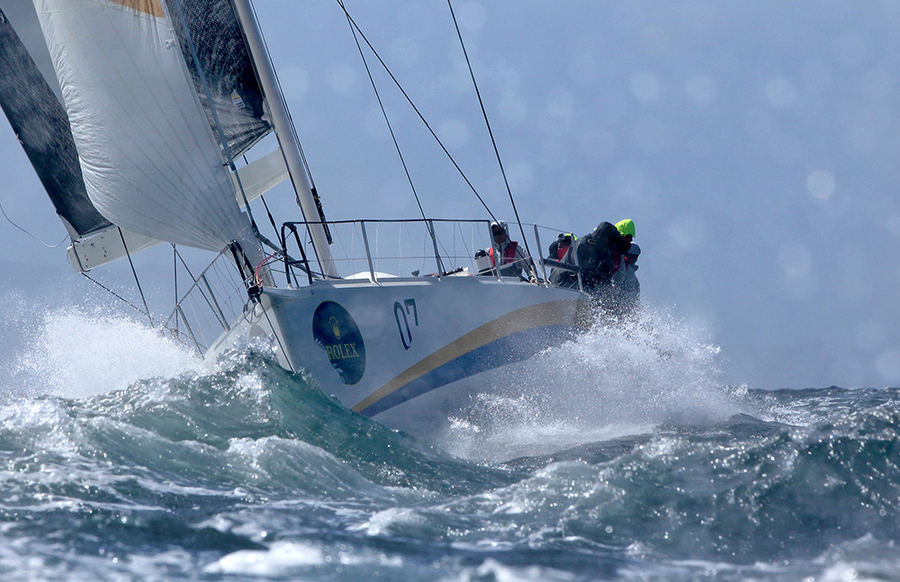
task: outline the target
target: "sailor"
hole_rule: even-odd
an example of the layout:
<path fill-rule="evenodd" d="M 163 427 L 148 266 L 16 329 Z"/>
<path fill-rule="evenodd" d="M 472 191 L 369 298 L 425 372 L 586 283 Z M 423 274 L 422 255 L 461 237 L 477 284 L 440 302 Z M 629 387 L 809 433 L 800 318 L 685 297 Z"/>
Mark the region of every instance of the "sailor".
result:
<path fill-rule="evenodd" d="M 561 261 L 567 251 L 573 242 L 579 238 L 571 233 L 559 233 L 557 238 L 550 246 L 548 252 L 548 258 L 558 261 Z"/>
<path fill-rule="evenodd" d="M 525 250 L 515 241 L 509 240 L 508 226 L 505 221 L 496 221 L 490 224 L 494 243 L 487 251 L 492 267 L 496 267 L 498 262 L 496 258 L 497 253 L 501 257 L 500 263 L 500 276 L 519 277 L 526 281 L 534 278 L 532 274 L 534 270 L 533 262 Z M 524 270 L 525 276 L 521 276 Z"/>
<path fill-rule="evenodd" d="M 576 265 L 576 259 L 573 251 L 575 242 L 579 239 L 572 233 L 560 233 L 555 241 L 550 245 L 548 253 L 548 259 L 571 265 Z M 552 268 L 550 274 L 549 281 L 553 284 L 565 287 L 575 287 L 577 284 L 577 275 L 573 272 L 558 268 Z"/>
<path fill-rule="evenodd" d="M 626 238 L 622 236 L 614 225 L 604 221 L 599 224 L 591 233 L 578 240 L 575 246 L 575 253 L 578 265 L 582 271 L 582 281 L 584 290 L 606 304 L 612 276 L 618 269 L 623 253 L 627 251 L 631 244 Z"/>
<path fill-rule="evenodd" d="M 632 314 L 639 304 L 640 284 L 635 274 L 638 268 L 637 261 L 641 251 L 640 247 L 632 242 L 636 234 L 634 222 L 630 219 L 625 219 L 615 224 L 617 229 L 624 239 L 631 243 L 627 250 L 622 255 L 617 269 L 613 276 L 612 280 L 617 308 L 622 315 Z"/>

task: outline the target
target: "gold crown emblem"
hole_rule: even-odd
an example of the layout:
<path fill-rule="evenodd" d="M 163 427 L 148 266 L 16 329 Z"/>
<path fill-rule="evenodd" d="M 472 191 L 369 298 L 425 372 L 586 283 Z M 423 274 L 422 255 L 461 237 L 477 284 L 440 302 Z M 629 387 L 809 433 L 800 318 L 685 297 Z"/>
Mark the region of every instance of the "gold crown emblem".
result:
<path fill-rule="evenodd" d="M 330 320 L 334 337 L 339 340 L 341 339 L 341 334 L 337 319 L 333 315 Z"/>

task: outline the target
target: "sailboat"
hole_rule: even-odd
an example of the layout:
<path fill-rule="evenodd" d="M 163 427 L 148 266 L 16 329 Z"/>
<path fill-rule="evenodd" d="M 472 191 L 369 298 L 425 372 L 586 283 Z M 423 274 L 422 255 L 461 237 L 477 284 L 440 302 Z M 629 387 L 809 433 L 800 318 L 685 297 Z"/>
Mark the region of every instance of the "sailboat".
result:
<path fill-rule="evenodd" d="M 68 257 L 76 272 L 85 273 L 162 243 L 197 249 L 210 253 L 209 267 L 190 274 L 192 283 L 178 294 L 169 318 L 156 319 L 212 359 L 259 338 L 271 344 L 280 364 L 290 371 L 308 373 L 323 390 L 354 411 L 416 435 L 460 410 L 484 386 L 483 373 L 523 360 L 567 340 L 589 324 L 589 298 L 581 291 L 550 286 L 536 268 L 531 281 L 505 276 L 489 266 L 484 277 L 476 271 L 475 250 L 491 247 L 490 216 L 482 220 L 326 220 L 249 0 L 32 0 L 0 0 L 0 104 L 70 236 Z M 285 179 L 292 185 L 303 219 L 283 222 L 273 237 L 261 234 L 250 203 Z M 224 261 L 240 292 L 228 295 L 213 290 Z M 239 167 L 238 162 L 274 132 L 278 147 Z M 211 315 L 205 323 L 192 320 L 190 305 L 204 305 Z M 221 328 L 213 341 L 199 339 L 209 320 Z M 231 316 L 224 305 L 236 299 L 239 306 Z M 540 249 L 540 227 L 529 225 Z"/>

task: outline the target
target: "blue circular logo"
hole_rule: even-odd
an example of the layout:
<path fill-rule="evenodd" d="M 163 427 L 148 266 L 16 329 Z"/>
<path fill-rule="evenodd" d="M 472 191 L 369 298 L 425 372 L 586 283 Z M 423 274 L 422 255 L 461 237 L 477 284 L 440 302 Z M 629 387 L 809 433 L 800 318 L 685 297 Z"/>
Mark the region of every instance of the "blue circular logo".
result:
<path fill-rule="evenodd" d="M 324 301 L 317 308 L 313 316 L 312 329 L 315 342 L 325 351 L 331 364 L 338 372 L 343 383 L 347 385 L 354 385 L 360 381 L 365 371 L 366 363 L 365 345 L 360 331 L 356 323 L 348 311 L 339 304 L 332 301 Z"/>

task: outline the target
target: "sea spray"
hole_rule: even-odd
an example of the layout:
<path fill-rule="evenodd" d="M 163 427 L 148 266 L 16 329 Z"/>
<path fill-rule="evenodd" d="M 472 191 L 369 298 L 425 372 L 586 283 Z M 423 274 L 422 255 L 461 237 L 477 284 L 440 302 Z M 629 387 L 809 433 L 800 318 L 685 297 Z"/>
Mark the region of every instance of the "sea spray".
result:
<path fill-rule="evenodd" d="M 719 421 L 739 411 L 737 397 L 742 391 L 725 388 L 717 359 L 719 348 L 702 339 L 703 332 L 688 326 L 666 312 L 645 308 L 634 318 L 612 324 L 601 320 L 591 330 L 560 346 L 549 349 L 531 360 L 487 374 L 485 391 L 475 396 L 470 408 L 455 416 L 451 428 L 439 438 L 441 446 L 458 455 L 474 459 L 500 460 L 526 454 L 544 453 L 588 442 L 652 431 L 655 426 L 667 423 L 705 423 Z"/>
<path fill-rule="evenodd" d="M 155 377 L 171 377 L 184 372 L 205 369 L 197 353 L 175 341 L 168 335 L 132 318 L 114 314 L 90 312 L 79 308 L 68 307 L 49 310 L 43 313 L 39 324 L 24 328 L 25 343 L 6 380 L 10 388 L 15 387 L 15 391 L 33 394 L 55 394 L 72 397 L 86 397 L 127 387 L 140 379 Z"/>

